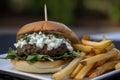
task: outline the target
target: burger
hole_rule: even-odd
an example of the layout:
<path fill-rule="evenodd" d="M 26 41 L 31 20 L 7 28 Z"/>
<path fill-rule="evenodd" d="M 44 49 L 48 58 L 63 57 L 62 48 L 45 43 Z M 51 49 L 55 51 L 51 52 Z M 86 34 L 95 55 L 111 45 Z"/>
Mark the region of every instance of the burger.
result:
<path fill-rule="evenodd" d="M 76 57 L 80 57 L 80 52 L 75 50 L 73 46 L 71 45 L 79 43 L 79 39 L 73 31 L 71 30 L 65 25 L 61 23 L 52 21 L 37 21 L 39 22 L 35 22 L 27 24 L 20 28 L 17 33 L 16 38 L 16 42 L 14 45 L 16 49 L 17 50 L 10 48 L 6 57 L 8 59 L 10 59 L 15 69 L 21 71 L 35 73 L 52 73 L 61 70 L 63 67 L 68 61 L 68 59 L 72 59 Z"/>

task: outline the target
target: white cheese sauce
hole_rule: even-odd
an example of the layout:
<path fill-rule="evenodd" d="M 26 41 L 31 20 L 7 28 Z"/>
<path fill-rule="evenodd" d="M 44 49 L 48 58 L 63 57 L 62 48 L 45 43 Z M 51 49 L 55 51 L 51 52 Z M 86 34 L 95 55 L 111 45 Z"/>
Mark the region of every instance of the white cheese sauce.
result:
<path fill-rule="evenodd" d="M 40 32 L 39 33 L 27 34 L 24 35 L 27 36 L 29 39 L 28 43 L 26 40 L 25 40 L 21 38 L 22 39 L 18 40 L 18 42 L 14 44 L 15 47 L 18 48 L 16 47 L 21 47 L 21 49 L 24 45 L 29 44 L 35 44 L 37 47 L 42 48 L 43 48 L 44 45 L 47 44 L 47 50 L 50 50 L 58 48 L 62 43 L 65 43 L 67 47 L 67 48 L 69 51 L 73 51 L 73 49 L 69 40 L 61 37 L 62 38 L 57 38 L 52 34 L 45 35 L 44 33 Z"/>

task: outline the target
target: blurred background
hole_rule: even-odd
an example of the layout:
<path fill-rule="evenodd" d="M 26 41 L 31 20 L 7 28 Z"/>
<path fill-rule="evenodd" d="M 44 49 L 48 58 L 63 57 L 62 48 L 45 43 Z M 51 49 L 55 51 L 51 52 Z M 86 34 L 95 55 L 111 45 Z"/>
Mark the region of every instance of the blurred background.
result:
<path fill-rule="evenodd" d="M 13 43 L 15 43 L 15 35 L 18 29 L 22 26 L 28 23 L 37 21 L 44 20 L 44 6 L 45 2 L 47 4 L 48 16 L 48 20 L 56 21 L 61 22 L 65 24 L 73 30 L 79 36 L 86 34 L 95 34 L 113 32 L 119 32 L 120 30 L 120 0 L 1 0 L 0 3 L 0 44 L 0 53 L 3 53 L 7 51 L 9 47 L 13 47 Z"/>

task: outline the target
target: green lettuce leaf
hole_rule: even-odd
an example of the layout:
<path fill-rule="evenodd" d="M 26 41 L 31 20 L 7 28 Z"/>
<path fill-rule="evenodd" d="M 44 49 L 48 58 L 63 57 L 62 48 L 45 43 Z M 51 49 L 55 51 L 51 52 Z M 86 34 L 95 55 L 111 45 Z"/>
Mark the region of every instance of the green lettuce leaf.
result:
<path fill-rule="evenodd" d="M 16 53 L 17 53 L 17 51 L 12 49 L 13 48 L 9 48 L 8 53 L 6 57 L 6 59 L 14 59 L 18 60 L 19 55 L 18 57 Z"/>
<path fill-rule="evenodd" d="M 76 51 L 69 52 L 64 54 L 64 55 L 57 57 L 51 57 L 48 55 L 44 55 L 36 53 L 34 53 L 30 55 L 27 54 L 28 53 L 24 53 L 25 55 L 22 57 L 21 57 L 17 55 L 17 51 L 12 49 L 13 48 L 9 48 L 8 53 L 6 57 L 6 59 L 11 59 L 20 60 L 24 60 L 29 61 L 27 62 L 31 64 L 37 61 L 52 61 L 60 59 L 65 59 L 69 58 L 80 57 L 81 55 L 79 51 L 76 52 Z"/>
<path fill-rule="evenodd" d="M 57 57 L 53 57 L 53 59 L 65 59 L 69 58 L 80 57 L 81 55 L 79 51 L 75 52 L 77 51 L 71 51 L 73 52 L 65 53 L 64 55 Z"/>

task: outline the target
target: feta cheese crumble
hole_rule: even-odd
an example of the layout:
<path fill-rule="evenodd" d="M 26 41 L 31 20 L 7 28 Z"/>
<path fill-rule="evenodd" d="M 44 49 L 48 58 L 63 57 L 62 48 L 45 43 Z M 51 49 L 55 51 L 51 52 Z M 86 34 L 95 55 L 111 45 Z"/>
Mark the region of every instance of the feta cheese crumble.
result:
<path fill-rule="evenodd" d="M 50 50 L 58 48 L 62 43 L 65 43 L 67 47 L 67 48 L 69 51 L 73 51 L 73 49 L 71 45 L 69 40 L 62 37 L 58 38 L 54 35 L 52 34 L 45 34 L 41 32 L 38 33 L 28 34 L 23 35 L 29 40 L 27 40 L 22 38 L 19 40 L 18 41 L 18 42 L 13 45 L 17 48 L 18 47 L 22 48 L 24 45 L 29 44 L 34 44 L 38 47 L 42 49 L 45 44 L 47 44 L 47 50 Z"/>

